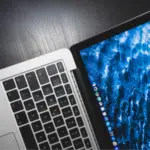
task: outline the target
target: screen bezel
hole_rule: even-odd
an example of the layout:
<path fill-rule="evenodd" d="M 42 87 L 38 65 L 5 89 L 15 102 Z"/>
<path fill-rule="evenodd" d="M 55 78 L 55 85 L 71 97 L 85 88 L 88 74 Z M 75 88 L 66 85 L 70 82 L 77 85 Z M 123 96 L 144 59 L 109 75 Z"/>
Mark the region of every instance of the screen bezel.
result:
<path fill-rule="evenodd" d="M 94 129 L 94 131 L 100 146 L 100 148 L 105 149 L 112 149 L 113 147 L 105 125 L 103 119 L 102 115 L 100 112 L 99 114 L 100 110 L 97 100 L 96 102 L 96 97 L 94 94 L 92 87 L 88 78 L 88 74 L 83 63 L 80 53 L 80 51 L 91 46 L 109 38 L 116 35 L 121 33 L 125 31 L 133 28 L 137 26 L 145 23 L 149 21 L 150 21 L 150 11 L 143 14 L 125 22 L 106 31 L 96 36 L 91 38 L 72 46 L 70 49 L 72 53 L 76 63 L 77 67 L 80 71 L 83 78 L 83 80 L 84 84 L 85 84 L 89 99 L 87 100 L 83 100 L 85 101 L 85 105 L 87 109 L 92 124 Z M 93 103 L 89 100 L 95 100 L 96 103 Z M 91 110 L 90 107 L 92 107 L 93 112 L 89 111 Z"/>

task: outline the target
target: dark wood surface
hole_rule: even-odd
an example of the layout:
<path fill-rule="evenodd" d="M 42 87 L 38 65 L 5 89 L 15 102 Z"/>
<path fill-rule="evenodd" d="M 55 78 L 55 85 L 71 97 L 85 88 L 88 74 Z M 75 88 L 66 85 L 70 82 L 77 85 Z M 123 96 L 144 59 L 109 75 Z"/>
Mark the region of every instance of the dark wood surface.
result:
<path fill-rule="evenodd" d="M 54 51 L 61 48 L 68 48 L 74 44 L 93 36 L 105 30 L 126 20 L 142 13 L 149 10 L 150 6 L 150 0 L 1 0 L 0 3 L 0 69 L 23 61 L 33 58 L 46 53 Z"/>

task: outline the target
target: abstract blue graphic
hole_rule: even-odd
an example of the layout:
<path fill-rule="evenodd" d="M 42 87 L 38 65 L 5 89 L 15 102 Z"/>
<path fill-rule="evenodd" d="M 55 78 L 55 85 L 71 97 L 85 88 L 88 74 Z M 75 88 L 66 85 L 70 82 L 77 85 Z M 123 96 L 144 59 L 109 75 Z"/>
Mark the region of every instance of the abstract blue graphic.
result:
<path fill-rule="evenodd" d="M 124 32 L 118 35 L 114 36 L 107 40 L 101 42 L 83 50 L 80 53 L 91 82 L 95 82 L 98 87 L 101 97 L 104 106 L 108 115 L 109 120 L 116 137 L 118 145 L 122 148 L 127 149 L 150 149 L 150 22 L 148 22 L 129 30 Z"/>

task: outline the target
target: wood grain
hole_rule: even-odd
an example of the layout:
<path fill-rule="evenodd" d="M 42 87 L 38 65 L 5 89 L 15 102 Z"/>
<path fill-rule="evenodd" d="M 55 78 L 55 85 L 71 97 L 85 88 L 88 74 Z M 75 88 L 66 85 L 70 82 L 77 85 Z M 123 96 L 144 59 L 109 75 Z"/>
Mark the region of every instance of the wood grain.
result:
<path fill-rule="evenodd" d="M 23 61 L 36 57 L 43 54 L 51 52 L 64 47 L 68 48 L 72 45 L 102 32 L 107 29 L 115 25 L 146 11 L 150 9 L 150 1 L 148 0 L 136 1 L 138 0 L 127 0 L 123 1 L 117 0 L 2 0 L 0 3 L 0 69 Z"/>

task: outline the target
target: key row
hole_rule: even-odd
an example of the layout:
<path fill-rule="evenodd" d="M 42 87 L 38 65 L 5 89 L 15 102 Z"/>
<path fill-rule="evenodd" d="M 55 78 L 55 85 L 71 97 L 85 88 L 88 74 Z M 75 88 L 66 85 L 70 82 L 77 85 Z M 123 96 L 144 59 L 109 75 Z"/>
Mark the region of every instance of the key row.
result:
<path fill-rule="evenodd" d="M 45 84 L 49 82 L 49 80 L 48 75 L 49 75 L 50 76 L 54 75 L 58 73 L 57 69 L 58 67 L 59 72 L 63 74 L 61 74 L 61 76 L 63 83 L 67 83 L 68 81 L 67 77 L 65 73 L 63 73 L 61 72 L 64 72 L 64 68 L 62 62 L 61 62 L 57 63 L 57 67 L 56 66 L 55 64 L 54 64 L 47 67 L 46 67 L 48 74 L 47 76 L 47 74 L 45 68 L 41 68 L 41 69 L 36 70 L 36 73 L 38 77 L 39 81 L 41 85 Z M 31 91 L 36 90 L 40 87 L 39 86 L 36 76 L 34 72 L 31 72 L 26 74 L 26 78 L 30 87 Z M 18 89 L 22 89 L 27 87 L 27 85 L 24 75 L 22 75 L 15 78 L 15 79 Z M 11 90 L 15 88 L 16 88 L 16 87 L 15 83 L 13 79 L 9 79 L 9 80 L 3 82 L 4 87 L 6 91 Z M 58 80 L 58 75 L 57 78 Z M 51 80 L 53 80 L 52 78 Z"/>

